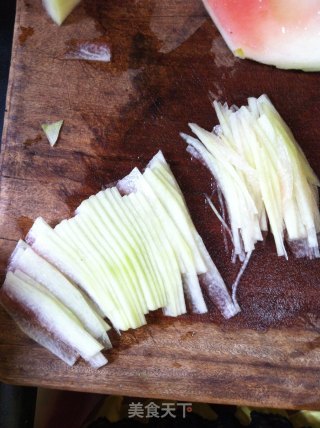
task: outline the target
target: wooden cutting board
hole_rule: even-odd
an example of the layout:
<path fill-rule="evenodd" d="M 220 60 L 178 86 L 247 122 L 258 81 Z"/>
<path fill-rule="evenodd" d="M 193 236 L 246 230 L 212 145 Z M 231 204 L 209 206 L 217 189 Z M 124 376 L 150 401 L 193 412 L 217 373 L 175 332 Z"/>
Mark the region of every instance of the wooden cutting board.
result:
<path fill-rule="evenodd" d="M 124 0 L 84 0 L 60 29 L 43 12 L 40 0 L 18 0 L 13 50 L 1 160 L 0 232 L 1 270 L 4 274 L 8 258 L 17 240 L 23 238 L 36 217 L 42 216 L 53 225 L 71 214 L 81 200 L 128 173 L 134 166 L 143 167 L 159 148 L 163 150 L 180 184 L 195 222 L 227 284 L 231 285 L 240 266 L 232 264 L 225 250 L 220 225 L 204 202 L 204 193 L 212 191 L 212 180 L 204 167 L 191 160 L 179 135 L 179 131 L 187 132 L 187 123 L 192 120 L 209 129 L 217 121 L 207 95 L 210 90 L 215 98 L 238 104 L 244 103 L 247 97 L 267 93 L 290 125 L 315 170 L 320 171 L 320 75 L 280 70 L 248 61 L 237 60 L 229 52 L 198 0 Z M 81 362 L 71 369 L 23 335 L 4 312 L 0 310 L 0 379 L 5 382 L 86 391 L 158 398 L 292 408 L 320 409 L 320 311 L 319 261 L 294 260 L 286 261 L 276 256 L 272 238 L 255 251 L 239 289 L 239 301 L 243 313 L 226 322 L 212 305 L 206 316 L 183 316 L 178 319 L 165 318 L 160 313 L 150 314 L 148 326 L 113 337 L 114 349 L 106 354 L 111 364 L 96 372 Z M 51 149 L 41 130 L 40 123 L 65 119 L 59 143 Z M 84 50 L 99 55 L 108 43 L 113 59 L 108 63 L 83 60 Z"/>

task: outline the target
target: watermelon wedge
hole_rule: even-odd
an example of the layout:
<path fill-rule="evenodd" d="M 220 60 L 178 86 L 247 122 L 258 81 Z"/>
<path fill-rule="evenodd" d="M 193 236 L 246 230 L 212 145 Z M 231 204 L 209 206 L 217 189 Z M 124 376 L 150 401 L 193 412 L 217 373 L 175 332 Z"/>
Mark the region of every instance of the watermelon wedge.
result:
<path fill-rule="evenodd" d="M 205 6 L 228 46 L 235 56 L 242 58 L 246 58 L 285 69 L 300 69 L 306 71 L 320 71 L 320 0 L 234 0 L 202 0 Z"/>

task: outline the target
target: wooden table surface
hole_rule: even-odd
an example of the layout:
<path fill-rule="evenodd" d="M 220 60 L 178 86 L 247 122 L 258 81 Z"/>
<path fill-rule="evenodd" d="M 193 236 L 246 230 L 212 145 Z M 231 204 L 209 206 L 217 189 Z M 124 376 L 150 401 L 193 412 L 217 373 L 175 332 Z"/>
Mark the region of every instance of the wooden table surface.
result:
<path fill-rule="evenodd" d="M 40 215 L 53 225 L 71 214 L 81 200 L 128 173 L 134 166 L 143 167 L 158 149 L 162 149 L 180 184 L 195 222 L 227 284 L 231 284 L 239 268 L 225 251 L 220 226 L 205 202 L 203 194 L 212 190 L 212 181 L 206 169 L 187 154 L 178 132 L 187 130 L 187 123 L 192 120 L 209 129 L 217 121 L 207 96 L 210 90 L 216 98 L 237 104 L 245 103 L 247 97 L 267 93 L 290 125 L 315 170 L 320 171 L 320 74 L 284 71 L 252 62 L 235 59 L 227 48 L 198 0 L 123 0 L 84 0 L 60 29 L 44 14 L 40 0 L 18 0 L 14 41 L 1 160 L 0 215 L 0 261 L 2 274 L 16 241 L 25 235 L 35 218 Z M 71 369 L 22 334 L 4 311 L 0 309 L 0 379 L 9 383 L 158 398 L 292 408 L 320 409 L 320 330 L 319 307 L 320 303 L 319 261 L 277 259 L 271 237 L 255 251 L 239 288 L 239 301 L 243 313 L 228 321 L 224 321 L 213 306 L 205 316 L 186 315 L 176 319 L 165 318 L 160 313 L 150 314 L 148 326 L 113 337 L 114 349 L 106 354 L 111 363 L 97 372 L 80 362 Z M 41 130 L 40 123 L 65 119 L 59 143 L 51 149 Z M 111 47 L 112 61 L 107 63 L 80 59 L 81 48 L 102 49 L 107 44 Z"/>

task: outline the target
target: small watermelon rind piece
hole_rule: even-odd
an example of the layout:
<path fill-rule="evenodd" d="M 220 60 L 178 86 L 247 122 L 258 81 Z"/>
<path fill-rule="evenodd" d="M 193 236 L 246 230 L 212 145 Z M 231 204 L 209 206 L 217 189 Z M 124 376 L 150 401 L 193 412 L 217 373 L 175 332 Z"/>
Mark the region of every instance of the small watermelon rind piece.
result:
<path fill-rule="evenodd" d="M 67 17 L 80 2 L 82 0 L 43 0 L 43 4 L 48 14 L 55 23 L 60 26 L 64 21 Z"/>

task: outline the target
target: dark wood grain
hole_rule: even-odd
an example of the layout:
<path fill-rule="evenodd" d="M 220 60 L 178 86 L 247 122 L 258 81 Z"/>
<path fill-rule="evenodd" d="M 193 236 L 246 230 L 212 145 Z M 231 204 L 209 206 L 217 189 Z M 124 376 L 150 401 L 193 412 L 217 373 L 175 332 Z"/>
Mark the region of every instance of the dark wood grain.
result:
<path fill-rule="evenodd" d="M 267 92 L 294 131 L 314 169 L 319 172 L 320 160 L 318 119 L 320 115 L 320 75 L 279 70 L 248 61 L 237 60 L 230 54 L 199 1 L 149 0 L 115 2 L 111 0 L 84 0 L 60 29 L 44 14 L 40 1 L 18 0 L 14 42 L 1 161 L 0 214 L 0 268 L 3 276 L 8 258 L 17 240 L 23 237 L 35 218 L 40 215 L 53 225 L 71 214 L 81 200 L 128 173 L 135 166 L 143 167 L 159 148 L 163 150 L 183 190 L 196 225 L 227 283 L 232 283 L 240 266 L 232 265 L 224 247 L 220 226 L 204 202 L 203 193 L 212 191 L 212 181 L 207 171 L 195 161 L 191 161 L 179 136 L 179 131 L 187 131 L 187 123 L 192 120 L 209 129 L 216 121 L 208 99 L 209 90 L 217 98 L 238 104 L 245 103 L 246 97 Z M 114 349 L 106 354 L 111 364 L 96 372 L 81 362 L 71 369 L 23 335 L 4 312 L 0 310 L 0 378 L 4 382 L 125 395 L 290 408 L 320 409 L 320 376 L 319 261 L 285 260 L 277 258 L 272 240 L 268 238 L 266 244 L 258 246 L 239 288 L 239 299 L 243 313 L 226 322 L 211 304 L 209 314 L 204 316 L 185 315 L 174 321 L 157 313 L 150 315 L 148 326 L 113 337 Z M 113 61 L 107 64 L 69 58 L 83 42 L 110 43 Z M 41 132 L 40 123 L 64 119 L 64 124 L 58 144 L 52 149 Z"/>

